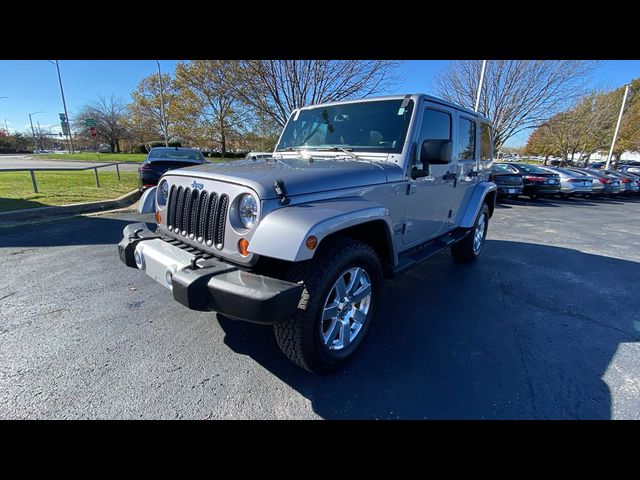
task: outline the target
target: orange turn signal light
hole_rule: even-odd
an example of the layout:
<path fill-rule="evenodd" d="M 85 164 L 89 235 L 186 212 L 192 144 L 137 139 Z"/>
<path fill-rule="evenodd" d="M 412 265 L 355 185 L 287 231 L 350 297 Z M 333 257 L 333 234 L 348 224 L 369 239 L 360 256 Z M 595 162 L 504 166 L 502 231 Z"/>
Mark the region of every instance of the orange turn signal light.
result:
<path fill-rule="evenodd" d="M 318 242 L 317 237 L 316 237 L 312 235 L 308 237 L 307 238 L 305 242 L 306 246 L 309 250 L 314 250 L 317 246 Z"/>
<path fill-rule="evenodd" d="M 248 249 L 249 243 L 250 242 L 246 239 L 242 238 L 238 241 L 238 250 L 241 255 L 245 257 L 249 255 Z"/>
<path fill-rule="evenodd" d="M 157 224 L 161 224 L 161 215 L 160 211 L 156 211 L 155 216 L 157 223 Z"/>

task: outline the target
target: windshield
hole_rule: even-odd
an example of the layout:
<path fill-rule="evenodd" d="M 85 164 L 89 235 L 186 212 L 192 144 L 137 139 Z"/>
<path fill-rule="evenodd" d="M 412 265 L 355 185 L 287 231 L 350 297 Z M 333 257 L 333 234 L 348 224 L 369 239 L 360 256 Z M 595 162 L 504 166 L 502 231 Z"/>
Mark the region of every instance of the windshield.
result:
<path fill-rule="evenodd" d="M 413 108 L 413 101 L 409 101 L 402 107 L 404 99 L 397 99 L 343 104 L 306 109 L 301 110 L 290 117 L 277 147 L 277 151 L 302 148 L 306 149 L 341 148 L 386 153 L 400 153 L 403 148 Z"/>
<path fill-rule="evenodd" d="M 181 160 L 195 162 L 203 162 L 204 158 L 201 152 L 196 150 L 178 150 L 174 148 L 153 148 L 149 154 L 149 160 L 163 159 L 166 160 Z"/>

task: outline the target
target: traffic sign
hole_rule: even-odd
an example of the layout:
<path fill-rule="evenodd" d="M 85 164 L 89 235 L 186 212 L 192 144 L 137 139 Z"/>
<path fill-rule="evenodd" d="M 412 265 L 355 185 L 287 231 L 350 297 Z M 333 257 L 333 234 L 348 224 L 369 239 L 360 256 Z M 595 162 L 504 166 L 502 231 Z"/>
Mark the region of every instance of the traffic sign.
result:
<path fill-rule="evenodd" d="M 96 126 L 96 122 L 95 119 L 90 118 L 86 118 L 88 119 L 85 119 L 85 126 L 88 127 L 94 127 Z"/>
<path fill-rule="evenodd" d="M 59 117 L 61 122 L 66 122 L 66 115 L 63 113 L 59 113 Z"/>
<path fill-rule="evenodd" d="M 97 129 L 95 127 L 91 127 L 90 129 L 89 127 L 89 132 L 92 137 L 95 138 L 97 134 Z"/>

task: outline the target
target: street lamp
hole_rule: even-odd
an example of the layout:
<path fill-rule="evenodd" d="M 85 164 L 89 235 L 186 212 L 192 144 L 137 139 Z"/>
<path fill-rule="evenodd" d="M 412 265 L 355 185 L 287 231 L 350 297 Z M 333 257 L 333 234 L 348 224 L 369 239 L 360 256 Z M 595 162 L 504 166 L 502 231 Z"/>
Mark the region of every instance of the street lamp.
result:
<path fill-rule="evenodd" d="M 57 71 L 59 82 L 61 93 L 66 120 L 68 127 L 67 140 L 68 138 L 69 149 L 70 153 L 74 153 L 73 148 L 72 138 L 70 128 L 70 120 L 67 111 L 66 103 L 63 88 L 61 77 L 58 60 L 53 61 L 48 59 L 47 61 L 55 65 L 57 69 Z"/>
<path fill-rule="evenodd" d="M 7 120 L 5 119 L 4 118 L 5 128 L 5 129 L 7 133 L 8 136 L 10 132 L 9 132 L 7 124 Z M 10 97 L 3 96 L 0 96 L 0 99 L 5 99 Z"/>
<path fill-rule="evenodd" d="M 34 138 L 35 146 L 35 150 L 38 150 L 38 146 L 36 137 L 33 125 L 32 119 L 32 115 L 43 113 L 45 113 L 41 111 L 36 111 L 38 112 L 33 112 L 28 114 L 29 116 L 32 133 L 32 134 Z"/>
<path fill-rule="evenodd" d="M 165 146 L 168 147 L 168 141 L 167 126 L 165 113 L 164 106 L 164 100 L 163 83 L 161 74 L 160 65 L 158 60 L 156 60 L 158 71 L 160 88 L 161 98 L 161 111 L 163 127 L 164 134 L 165 140 Z"/>

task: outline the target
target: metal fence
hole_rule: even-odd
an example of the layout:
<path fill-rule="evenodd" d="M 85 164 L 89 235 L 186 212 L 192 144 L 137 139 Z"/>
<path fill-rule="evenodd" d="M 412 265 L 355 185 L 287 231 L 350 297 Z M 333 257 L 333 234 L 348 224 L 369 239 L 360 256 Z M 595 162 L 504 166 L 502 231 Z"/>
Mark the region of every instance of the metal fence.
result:
<path fill-rule="evenodd" d="M 79 171 L 94 170 L 95 179 L 97 187 L 100 187 L 98 172 L 98 169 L 113 166 L 115 166 L 118 179 L 121 180 L 120 174 L 119 163 L 110 163 L 87 167 L 55 167 L 33 168 L 10 168 L 0 169 L 0 173 L 5 172 L 18 172 L 20 171 L 29 172 L 34 190 L 34 193 L 39 193 L 38 190 L 35 172 L 68 171 Z"/>

